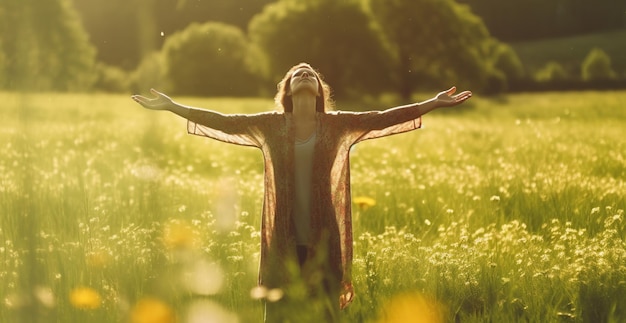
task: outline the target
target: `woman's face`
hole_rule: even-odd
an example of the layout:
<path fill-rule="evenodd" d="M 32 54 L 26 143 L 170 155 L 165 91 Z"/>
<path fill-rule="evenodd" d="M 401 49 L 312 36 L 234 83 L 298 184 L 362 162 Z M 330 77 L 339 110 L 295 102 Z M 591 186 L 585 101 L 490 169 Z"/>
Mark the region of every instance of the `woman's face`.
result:
<path fill-rule="evenodd" d="M 301 91 L 310 91 L 314 96 L 319 96 L 319 82 L 317 76 L 313 70 L 307 67 L 302 67 L 295 70 L 291 76 L 290 83 L 291 95 L 295 94 Z"/>

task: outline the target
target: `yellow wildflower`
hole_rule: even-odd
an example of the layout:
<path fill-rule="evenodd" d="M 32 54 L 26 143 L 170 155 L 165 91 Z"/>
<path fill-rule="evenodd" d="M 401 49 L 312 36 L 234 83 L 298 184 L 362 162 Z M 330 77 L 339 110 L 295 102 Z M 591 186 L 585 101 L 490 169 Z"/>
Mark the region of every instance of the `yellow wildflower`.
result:
<path fill-rule="evenodd" d="M 361 210 L 365 210 L 376 205 L 376 200 L 370 197 L 364 196 L 358 196 L 353 199 L 353 203 L 358 206 Z"/>
<path fill-rule="evenodd" d="M 392 298 L 383 309 L 382 315 L 378 323 L 441 323 L 445 322 L 445 309 L 443 305 L 431 298 L 418 293 L 405 293 Z"/>
<path fill-rule="evenodd" d="M 147 298 L 140 299 L 131 310 L 130 321 L 132 323 L 173 323 L 177 322 L 174 312 L 171 307 L 170 307 L 162 301 L 158 299 L 149 297 Z"/>
<path fill-rule="evenodd" d="M 93 289 L 88 287 L 77 287 L 70 292 L 69 298 L 70 302 L 74 307 L 82 309 L 98 309 L 101 305 L 101 297 L 99 293 Z"/>
<path fill-rule="evenodd" d="M 179 221 L 172 221 L 166 224 L 163 231 L 163 242 L 165 246 L 169 249 L 182 249 L 193 248 L 195 241 L 195 234 L 191 226 L 186 223 Z"/>

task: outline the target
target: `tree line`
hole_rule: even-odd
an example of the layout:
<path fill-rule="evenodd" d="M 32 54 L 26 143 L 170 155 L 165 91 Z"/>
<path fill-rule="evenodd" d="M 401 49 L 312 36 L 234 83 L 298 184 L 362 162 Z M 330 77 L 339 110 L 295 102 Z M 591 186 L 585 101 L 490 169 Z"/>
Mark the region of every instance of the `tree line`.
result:
<path fill-rule="evenodd" d="M 498 93 L 529 78 L 514 51 L 494 36 L 486 21 L 474 13 L 492 0 L 467 0 L 465 4 L 450 0 L 234 0 L 226 1 L 116 0 L 102 1 L 72 0 L 47 0 L 45 6 L 34 0 L 4 0 L 0 6 L 0 88 L 13 89 L 24 86 L 35 89 L 70 90 L 94 88 L 109 91 L 138 91 L 152 86 L 170 90 L 174 93 L 193 95 L 255 95 L 272 93 L 277 81 L 291 65 L 306 61 L 317 67 L 335 90 L 337 97 L 394 92 L 408 99 L 413 92 L 434 89 L 453 84 L 485 92 Z M 505 3 L 537 2 L 512 0 Z M 553 78 L 559 71 L 545 74 Z M 584 4 L 585 0 L 568 1 Z"/>
<path fill-rule="evenodd" d="M 619 0 L 483 0 L 459 0 L 459 2 L 470 5 L 474 12 L 482 18 L 494 36 L 506 42 L 534 40 L 544 38 L 560 37 L 622 28 L 626 27 L 626 1 Z"/>
<path fill-rule="evenodd" d="M 278 0 L 250 0 L 204 1 L 183 0 L 179 1 L 163 0 L 110 0 L 106 1 L 72 0 L 92 41 L 98 49 L 98 59 L 106 63 L 126 69 L 133 69 L 142 57 L 141 50 L 135 45 L 141 42 L 138 25 L 141 13 L 149 12 L 158 31 L 166 35 L 182 30 L 194 22 L 200 23 L 214 21 L 230 24 L 246 30 L 253 17 L 261 12 L 266 5 Z M 618 0 L 483 0 L 458 0 L 459 3 L 467 4 L 475 14 L 481 18 L 492 35 L 500 41 L 507 42 L 565 36 L 626 27 L 626 1 Z M 153 44 L 160 48 L 164 39 L 154 36 Z"/>

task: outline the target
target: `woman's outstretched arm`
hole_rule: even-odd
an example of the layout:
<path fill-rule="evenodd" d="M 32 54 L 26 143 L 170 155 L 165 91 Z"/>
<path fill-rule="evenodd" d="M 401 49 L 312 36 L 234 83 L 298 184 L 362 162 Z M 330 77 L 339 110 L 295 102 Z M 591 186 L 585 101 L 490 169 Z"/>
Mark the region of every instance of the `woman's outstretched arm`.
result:
<path fill-rule="evenodd" d="M 452 107 L 460 104 L 466 101 L 472 96 L 472 92 L 466 91 L 456 94 L 456 86 L 439 93 L 431 99 L 421 102 L 391 108 L 381 111 L 372 111 L 353 113 L 346 113 L 346 117 L 352 119 L 346 124 L 351 124 L 353 132 L 356 137 L 356 142 L 360 141 L 413 130 L 421 127 L 421 116 L 434 110 L 439 108 Z"/>
<path fill-rule="evenodd" d="M 154 98 L 149 98 L 139 95 L 134 95 L 130 97 L 145 108 L 152 110 L 161 110 L 170 111 L 186 119 L 188 119 L 190 112 L 192 108 L 185 106 L 179 104 L 175 102 L 168 96 L 155 90 L 156 89 L 151 89 L 151 93 L 157 96 Z"/>
<path fill-rule="evenodd" d="M 151 92 L 157 97 L 151 98 L 133 94 L 132 99 L 147 109 L 169 111 L 174 113 L 188 120 L 187 129 L 189 133 L 201 136 L 208 137 L 225 142 L 241 145 L 259 147 L 264 140 L 266 125 L 271 125 L 268 119 L 271 117 L 269 113 L 249 114 L 224 114 L 214 111 L 186 106 L 175 102 L 166 95 L 151 88 Z"/>
<path fill-rule="evenodd" d="M 472 91 L 464 91 L 455 95 L 456 87 L 453 87 L 445 91 L 440 92 L 434 97 L 428 100 L 422 102 L 396 107 L 383 111 L 383 114 L 387 112 L 391 113 L 396 112 L 393 110 L 409 110 L 416 109 L 418 117 L 438 108 L 451 107 L 458 105 L 464 102 L 472 96 Z"/>
<path fill-rule="evenodd" d="M 434 97 L 425 101 L 396 107 L 381 111 L 376 113 L 376 116 L 371 119 L 377 119 L 372 123 L 380 123 L 379 128 L 392 125 L 399 122 L 413 120 L 427 113 L 439 108 L 452 107 L 460 104 L 464 102 L 472 96 L 472 91 L 464 91 L 455 95 L 456 87 L 451 87 L 450 89 L 440 92 Z"/>

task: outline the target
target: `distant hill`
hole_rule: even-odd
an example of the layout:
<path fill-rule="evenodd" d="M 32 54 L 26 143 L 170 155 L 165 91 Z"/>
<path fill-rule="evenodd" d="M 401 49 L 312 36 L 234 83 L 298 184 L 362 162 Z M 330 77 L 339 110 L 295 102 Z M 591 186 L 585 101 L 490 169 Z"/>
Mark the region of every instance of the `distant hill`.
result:
<path fill-rule="evenodd" d="M 552 61 L 558 62 L 570 72 L 578 75 L 582 61 L 591 50 L 596 47 L 605 51 L 612 58 L 612 66 L 615 71 L 623 77 L 626 77 L 626 29 L 613 31 L 552 39 L 512 43 L 510 44 L 518 54 L 527 71 L 533 72 L 543 67 L 547 62 Z"/>

